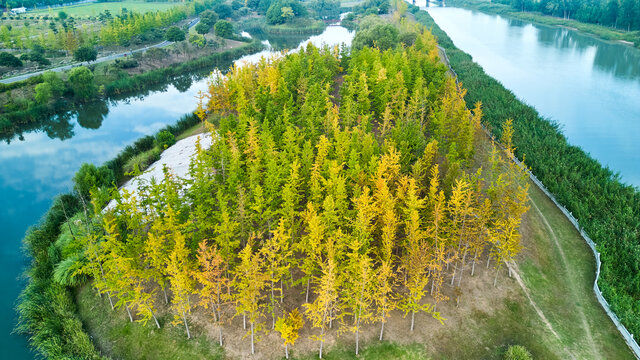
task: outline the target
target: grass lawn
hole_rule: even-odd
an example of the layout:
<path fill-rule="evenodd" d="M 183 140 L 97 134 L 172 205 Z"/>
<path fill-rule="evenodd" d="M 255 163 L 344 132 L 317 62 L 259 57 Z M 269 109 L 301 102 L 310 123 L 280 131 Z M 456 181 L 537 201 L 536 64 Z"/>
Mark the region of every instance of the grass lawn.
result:
<path fill-rule="evenodd" d="M 31 16 L 34 15 L 56 15 L 61 11 L 63 11 L 69 15 L 77 18 L 93 16 L 96 16 L 100 13 L 109 10 L 112 15 L 120 14 L 122 9 L 125 8 L 130 11 L 141 13 L 153 11 L 164 10 L 181 4 L 183 3 L 165 2 L 149 2 L 126 0 L 127 1 L 117 2 L 93 3 L 45 9 L 29 12 L 25 15 Z"/>

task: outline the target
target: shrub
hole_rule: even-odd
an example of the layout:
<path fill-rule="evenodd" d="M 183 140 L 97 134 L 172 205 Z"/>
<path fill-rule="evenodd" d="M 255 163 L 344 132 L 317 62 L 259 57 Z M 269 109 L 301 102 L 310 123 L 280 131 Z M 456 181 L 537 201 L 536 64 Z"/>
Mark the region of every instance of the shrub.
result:
<path fill-rule="evenodd" d="M 518 345 L 511 345 L 513 346 L 509 346 L 509 347 L 505 353 L 504 358 L 506 360 L 532 360 L 532 357 L 530 353 L 524 346 Z"/>
<path fill-rule="evenodd" d="M 229 21 L 223 20 L 221 20 L 215 23 L 215 34 L 220 37 L 227 38 L 229 38 L 233 36 L 234 30 L 233 26 Z"/>
<path fill-rule="evenodd" d="M 116 59 L 112 65 L 114 68 L 121 69 L 126 69 L 135 68 L 139 66 L 139 64 L 137 60 L 133 59 Z"/>
<path fill-rule="evenodd" d="M 155 142 L 158 147 L 163 150 L 171 146 L 176 142 L 174 133 L 173 135 L 169 130 L 161 130 L 156 136 Z"/>
<path fill-rule="evenodd" d="M 86 100 L 94 96 L 97 90 L 94 81 L 94 75 L 87 67 L 81 66 L 72 69 L 69 73 L 68 80 L 69 80 L 69 84 L 74 93 L 77 99 Z"/>
<path fill-rule="evenodd" d="M 176 26 L 172 26 L 166 31 L 165 38 L 166 40 L 174 42 L 184 41 L 186 37 L 185 32 Z"/>
<path fill-rule="evenodd" d="M 211 26 L 201 21 L 201 22 L 196 25 L 195 27 L 195 31 L 199 34 L 203 35 L 207 34 L 211 30 Z"/>
<path fill-rule="evenodd" d="M 52 95 L 52 91 L 51 86 L 49 83 L 43 82 L 44 83 L 37 84 L 35 87 L 35 94 L 34 96 L 36 101 L 41 104 L 46 104 L 51 99 Z"/>
<path fill-rule="evenodd" d="M 113 172 L 105 166 L 97 167 L 95 165 L 88 163 L 83 163 L 80 168 L 74 176 L 73 181 L 77 190 L 82 197 L 89 198 L 91 190 L 109 187 L 116 181 Z"/>
<path fill-rule="evenodd" d="M 16 67 L 20 67 L 24 65 L 23 64 L 21 60 L 15 56 L 9 53 L 5 52 L 0 52 L 0 66 Z"/>
<path fill-rule="evenodd" d="M 36 62 L 41 65 L 49 65 L 52 63 L 46 58 L 45 58 L 43 54 L 38 52 L 32 52 L 28 54 L 24 54 L 19 58 L 24 61 L 26 60 L 29 61 Z"/>
<path fill-rule="evenodd" d="M 207 42 L 203 35 L 195 35 L 195 34 L 190 36 L 189 41 L 191 44 L 197 47 L 203 47 L 205 46 Z"/>
<path fill-rule="evenodd" d="M 82 46 L 77 49 L 74 54 L 74 59 L 77 61 L 83 62 L 87 61 L 87 62 L 96 60 L 97 56 L 97 50 L 91 46 Z"/>
<path fill-rule="evenodd" d="M 295 17 L 303 16 L 307 13 L 306 9 L 299 1 L 295 0 L 277 0 L 269 7 L 266 13 L 266 19 L 268 23 L 273 25 L 277 24 L 281 24 Z"/>
<path fill-rule="evenodd" d="M 220 3 L 222 4 L 215 5 L 214 9 L 215 13 L 219 16 L 220 19 L 230 18 L 231 17 L 233 13 L 233 9 L 229 5 Z"/>

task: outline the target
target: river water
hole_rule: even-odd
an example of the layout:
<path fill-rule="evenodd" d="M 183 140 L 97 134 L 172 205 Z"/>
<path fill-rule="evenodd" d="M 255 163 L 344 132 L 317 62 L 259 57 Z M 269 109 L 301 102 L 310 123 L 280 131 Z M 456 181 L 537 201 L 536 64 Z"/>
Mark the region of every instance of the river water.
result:
<path fill-rule="evenodd" d="M 435 21 L 449 36 L 458 48 L 466 52 L 491 75 L 523 101 L 533 106 L 543 115 L 558 123 L 571 144 L 579 146 L 604 165 L 621 174 L 623 182 L 640 187 L 640 51 L 624 44 L 600 40 L 586 34 L 560 27 L 539 25 L 465 9 L 430 7 L 428 11 Z"/>
<path fill-rule="evenodd" d="M 42 128 L 25 134 L 8 142 L 0 142 L 0 232 L 0 288 L 4 289 L 0 301 L 0 346 L 3 354 L 0 358 L 13 359 L 32 359 L 35 355 L 28 350 L 26 340 L 22 337 L 10 334 L 15 326 L 16 315 L 14 309 L 17 297 L 24 284 L 19 278 L 27 263 L 21 250 L 21 241 L 28 227 L 37 222 L 50 206 L 54 197 L 58 194 L 69 191 L 72 185 L 71 179 L 82 163 L 87 162 L 98 165 L 112 158 L 126 146 L 141 137 L 155 132 L 161 128 L 178 120 L 183 114 L 195 110 L 197 105 L 196 94 L 206 89 L 207 79 L 202 76 L 193 76 L 165 85 L 150 93 L 108 103 L 102 102 L 89 105 L 77 113 L 63 115 L 49 122 Z M 354 34 L 341 26 L 328 26 L 322 34 L 316 36 L 288 39 L 288 47 L 293 48 L 311 42 L 318 46 L 325 44 L 331 46 L 343 43 L 350 44 Z M 266 50 L 257 55 L 250 55 L 239 59 L 243 61 L 257 61 L 262 56 L 270 56 L 274 51 Z"/>

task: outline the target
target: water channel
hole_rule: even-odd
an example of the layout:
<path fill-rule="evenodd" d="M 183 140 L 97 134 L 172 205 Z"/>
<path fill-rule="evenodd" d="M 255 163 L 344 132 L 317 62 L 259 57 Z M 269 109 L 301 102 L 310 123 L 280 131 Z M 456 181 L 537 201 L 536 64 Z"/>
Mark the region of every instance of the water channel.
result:
<path fill-rule="evenodd" d="M 623 182 L 640 187 L 640 70 L 640 51 L 624 44 L 601 40 L 577 31 L 555 26 L 539 25 L 480 12 L 457 8 L 429 7 L 428 11 L 437 23 L 449 36 L 457 47 L 466 52 L 491 75 L 523 101 L 533 106 L 544 116 L 558 123 L 571 144 L 579 146 L 599 161 L 621 175 Z M 424 0 L 416 5 L 424 6 Z"/>
<path fill-rule="evenodd" d="M 16 316 L 14 309 L 17 297 L 24 284 L 19 278 L 27 263 L 21 249 L 21 241 L 28 227 L 35 223 L 47 211 L 56 195 L 70 190 L 72 177 L 83 162 L 100 164 L 112 158 L 126 146 L 143 136 L 152 134 L 168 124 L 174 123 L 185 113 L 195 110 L 197 103 L 196 95 L 207 88 L 207 72 L 189 75 L 170 84 L 165 84 L 156 89 L 121 100 L 91 104 L 77 112 L 62 114 L 48 122 L 46 126 L 25 133 L 9 141 L 0 143 L 0 227 L 2 234 L 0 241 L 0 284 L 4 292 L 0 298 L 0 346 L 3 350 L 4 358 L 17 360 L 34 358 L 34 354 L 28 350 L 26 339 L 20 336 L 10 334 L 15 326 Z M 267 45 L 273 43 L 278 45 L 256 54 L 243 57 L 237 61 L 257 61 L 262 56 L 268 56 L 283 48 L 297 48 L 311 42 L 318 47 L 324 44 L 331 46 L 343 43 L 350 44 L 355 34 L 340 26 L 328 26 L 322 34 L 309 37 L 281 37 L 264 40 Z"/>

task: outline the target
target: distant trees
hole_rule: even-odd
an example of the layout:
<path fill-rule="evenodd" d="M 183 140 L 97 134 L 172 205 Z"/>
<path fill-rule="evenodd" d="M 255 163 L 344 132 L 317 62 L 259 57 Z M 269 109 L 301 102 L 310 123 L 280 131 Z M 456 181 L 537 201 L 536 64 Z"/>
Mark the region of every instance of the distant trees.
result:
<path fill-rule="evenodd" d="M 22 67 L 23 65 L 22 61 L 20 59 L 13 55 L 7 52 L 0 52 L 0 66 L 15 67 Z"/>
<path fill-rule="evenodd" d="M 276 0 L 271 4 L 266 12 L 266 19 L 268 23 L 273 25 L 280 24 L 284 23 L 294 18 L 294 17 L 305 16 L 307 12 L 306 7 L 297 0 Z"/>
<path fill-rule="evenodd" d="M 202 12 L 199 16 L 200 16 L 200 22 L 205 24 L 209 26 L 209 27 L 213 27 L 217 21 L 218 19 L 218 15 L 214 12 L 210 10 L 207 10 Z"/>
<path fill-rule="evenodd" d="M 184 41 L 186 37 L 185 31 L 176 26 L 173 26 L 168 29 L 167 30 L 165 34 L 165 38 L 167 41 L 176 42 Z"/>
<path fill-rule="evenodd" d="M 369 17 L 362 21 L 360 29 L 357 33 L 352 43 L 352 47 L 355 49 L 360 49 L 366 47 L 377 47 L 383 50 L 395 47 L 398 43 L 399 29 L 388 22 L 382 21 L 377 17 Z"/>
<path fill-rule="evenodd" d="M 209 33 L 209 32 L 211 29 L 211 25 L 208 24 L 203 22 L 199 22 L 195 27 L 196 32 L 199 34 L 203 35 Z"/>
<path fill-rule="evenodd" d="M 69 71 L 68 76 L 68 82 L 70 87 L 73 91 L 75 97 L 81 100 L 85 100 L 89 99 L 93 97 L 97 91 L 97 88 L 95 84 L 94 77 L 93 73 L 87 67 L 82 66 L 76 67 Z"/>
<path fill-rule="evenodd" d="M 74 59 L 77 61 L 84 62 L 88 62 L 96 60 L 97 56 L 97 51 L 94 47 L 90 46 L 86 45 L 88 46 L 82 46 L 77 49 L 74 53 Z"/>
<path fill-rule="evenodd" d="M 217 14 L 220 19 L 225 19 L 229 18 L 233 15 L 233 11 L 232 7 L 224 3 L 221 3 L 214 6 L 213 11 Z"/>
<path fill-rule="evenodd" d="M 215 31 L 215 35 L 224 38 L 230 38 L 233 36 L 234 32 L 234 28 L 232 23 L 228 21 L 224 20 L 220 20 L 215 23 L 214 29 Z"/>
<path fill-rule="evenodd" d="M 635 30 L 640 29 L 640 0 L 602 0 L 590 1 L 582 0 L 572 1 L 550 0 L 542 1 L 538 2 L 529 0 L 498 0 L 498 2 L 508 5 L 519 11 L 539 11 L 547 15 L 561 17 L 567 19 L 575 19 L 583 22 L 599 24 L 627 30 Z"/>

